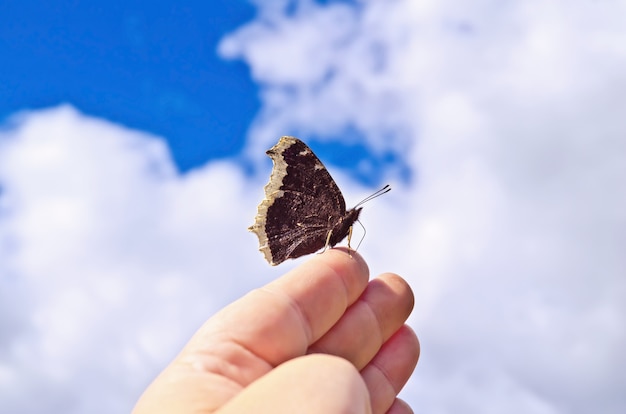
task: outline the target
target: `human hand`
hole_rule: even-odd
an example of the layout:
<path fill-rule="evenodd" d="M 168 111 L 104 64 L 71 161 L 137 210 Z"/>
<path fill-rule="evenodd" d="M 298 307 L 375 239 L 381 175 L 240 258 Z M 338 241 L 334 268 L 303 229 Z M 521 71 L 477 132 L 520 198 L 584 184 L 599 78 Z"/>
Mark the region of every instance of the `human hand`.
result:
<path fill-rule="evenodd" d="M 155 413 L 388 413 L 412 413 L 408 405 L 396 397 L 415 367 L 419 356 L 419 343 L 413 331 L 404 324 L 413 307 L 413 294 L 407 283 L 397 275 L 386 273 L 368 282 L 369 273 L 366 263 L 357 253 L 335 248 L 314 258 L 267 285 L 255 290 L 221 310 L 206 322 L 169 366 L 158 376 L 141 397 L 134 410 L 134 414 Z"/>

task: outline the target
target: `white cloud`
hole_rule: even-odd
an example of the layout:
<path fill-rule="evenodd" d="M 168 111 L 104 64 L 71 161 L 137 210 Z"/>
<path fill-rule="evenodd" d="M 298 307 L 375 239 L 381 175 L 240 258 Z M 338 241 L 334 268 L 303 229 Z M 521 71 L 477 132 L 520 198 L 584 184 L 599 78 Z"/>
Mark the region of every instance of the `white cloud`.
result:
<path fill-rule="evenodd" d="M 285 14 L 277 2 L 258 2 L 260 16 L 223 41 L 221 54 L 246 60 L 263 91 L 263 108 L 252 128 L 246 155 L 267 162 L 263 153 L 285 130 L 333 136 L 351 126 L 361 132 L 374 152 L 393 151 L 417 173 L 415 182 L 401 182 L 393 169 L 380 172 L 396 184 L 393 192 L 367 205 L 361 219 L 369 232 L 360 249 L 375 273 L 390 270 L 409 278 L 418 302 L 412 320 L 424 346 L 421 362 L 403 395 L 419 412 L 616 413 L 624 412 L 626 283 L 626 192 L 626 123 L 622 120 L 626 109 L 626 28 L 620 21 L 626 10 L 625 1 L 504 3 L 396 0 L 319 5 L 303 1 L 300 11 Z M 234 161 L 215 162 L 182 177 L 177 175 L 160 139 L 82 115 L 68 107 L 18 115 L 0 134 L 0 399 L 7 412 L 127 412 L 142 388 L 209 314 L 247 290 L 281 273 L 293 263 L 275 269 L 264 265 L 254 237 L 244 228 L 251 223 L 267 176 L 247 178 Z M 336 173 L 350 203 L 370 191 Z"/>
<path fill-rule="evenodd" d="M 265 91 L 263 112 L 254 126 L 252 151 L 271 142 L 279 131 L 295 129 L 309 133 L 335 135 L 348 125 L 358 128 L 375 151 L 394 149 L 417 171 L 417 186 L 403 186 L 367 207 L 363 217 L 369 235 L 361 250 L 376 270 L 395 270 L 410 278 L 418 298 L 413 321 L 423 342 L 423 358 L 404 395 L 421 412 L 622 412 L 626 407 L 624 396 L 626 361 L 621 351 L 626 343 L 626 291 L 626 248 L 626 125 L 623 114 L 626 110 L 626 28 L 620 21 L 626 10 L 626 2 L 560 2 L 538 3 L 361 1 L 358 8 L 336 2 L 327 7 L 305 3 L 301 12 L 281 13 L 274 9 L 228 37 L 220 49 L 225 56 L 245 59 Z M 297 53 L 285 53 L 283 42 L 301 45 Z"/>
<path fill-rule="evenodd" d="M 0 244 L 0 400 L 6 412 L 128 412 L 141 391 L 207 316 L 248 289 L 272 278 L 263 265 L 247 226 L 252 221 L 256 200 L 262 194 L 261 183 L 249 188 L 241 169 L 229 163 L 214 163 L 180 178 L 175 172 L 162 140 L 82 115 L 68 106 L 18 115 L 0 137 L 0 183 L 1 187 Z"/>

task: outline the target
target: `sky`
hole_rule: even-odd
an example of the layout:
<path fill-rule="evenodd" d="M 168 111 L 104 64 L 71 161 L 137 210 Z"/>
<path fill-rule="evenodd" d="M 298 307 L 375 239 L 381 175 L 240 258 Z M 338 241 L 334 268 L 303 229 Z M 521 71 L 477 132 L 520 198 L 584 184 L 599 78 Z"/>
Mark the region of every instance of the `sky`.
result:
<path fill-rule="evenodd" d="M 394 190 L 365 206 L 360 218 L 368 233 L 358 250 L 368 262 L 372 276 L 392 270 L 409 280 L 417 303 L 409 322 L 420 338 L 422 353 L 415 373 L 400 395 L 419 413 L 623 413 L 626 409 L 626 204 L 626 46 L 626 1 L 535 1 L 519 2 L 402 0 L 318 1 L 257 0 L 174 3 L 111 2 L 3 2 L 0 6 L 0 312 L 0 406 L 5 413 L 128 413 L 142 391 L 206 318 L 225 305 L 304 261 L 306 257 L 271 268 L 258 251 L 257 238 L 246 230 L 252 222 L 272 165 L 264 152 L 282 135 L 294 134 L 309 143 L 330 170 L 351 206 L 387 182 Z"/>

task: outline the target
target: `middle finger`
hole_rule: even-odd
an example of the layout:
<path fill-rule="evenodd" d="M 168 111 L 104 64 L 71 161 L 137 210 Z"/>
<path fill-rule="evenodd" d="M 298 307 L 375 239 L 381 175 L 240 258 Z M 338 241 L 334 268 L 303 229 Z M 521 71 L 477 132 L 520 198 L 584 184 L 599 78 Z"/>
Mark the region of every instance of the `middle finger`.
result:
<path fill-rule="evenodd" d="M 386 273 L 371 281 L 361 296 L 353 305 L 349 307 L 339 321 L 322 337 L 309 347 L 308 353 L 326 353 L 342 357 L 352 362 L 358 369 L 362 369 L 376 354 L 386 340 L 402 326 L 412 311 L 414 300 L 413 294 L 408 284 L 400 276 L 390 273 Z"/>

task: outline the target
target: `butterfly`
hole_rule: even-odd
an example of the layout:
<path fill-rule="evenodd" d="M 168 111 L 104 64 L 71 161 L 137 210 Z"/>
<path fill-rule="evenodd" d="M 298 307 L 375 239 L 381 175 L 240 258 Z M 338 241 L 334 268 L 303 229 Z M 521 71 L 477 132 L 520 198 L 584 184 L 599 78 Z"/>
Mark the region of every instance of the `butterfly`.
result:
<path fill-rule="evenodd" d="M 337 185 L 323 164 L 307 145 L 296 137 L 284 136 L 266 153 L 273 160 L 273 167 L 268 184 L 264 187 L 265 198 L 259 205 L 254 224 L 247 229 L 256 234 L 259 240 L 259 249 L 271 265 L 277 265 L 288 259 L 310 254 L 327 247 L 333 247 L 347 236 L 349 249 L 353 224 L 358 220 L 362 203 L 387 192 L 392 188 L 388 185 L 364 200 L 352 209 L 346 210 L 345 200 Z"/>

